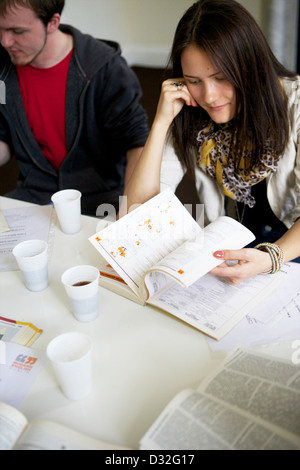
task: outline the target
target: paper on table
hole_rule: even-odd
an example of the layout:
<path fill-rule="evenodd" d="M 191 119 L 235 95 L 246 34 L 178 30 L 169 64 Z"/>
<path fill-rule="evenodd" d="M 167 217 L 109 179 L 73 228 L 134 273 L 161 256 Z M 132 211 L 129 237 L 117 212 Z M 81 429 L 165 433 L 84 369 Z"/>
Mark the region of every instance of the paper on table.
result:
<path fill-rule="evenodd" d="M 39 329 L 34 325 L 30 323 L 21 322 L 5 318 L 0 316 L 0 339 L 1 341 L 17 343 L 17 344 L 29 347 L 36 341 L 43 331 Z"/>
<path fill-rule="evenodd" d="M 2 345 L 5 345 L 5 360 L 0 369 L 0 401 L 15 407 L 19 408 L 29 392 L 38 376 L 42 370 L 48 359 L 45 352 L 24 347 L 14 343 L 10 343 L 2 342 Z"/>
<path fill-rule="evenodd" d="M 3 210 L 4 215 L 10 228 L 10 231 L 0 235 L 0 271 L 14 271 L 19 269 L 12 253 L 13 248 L 19 243 L 25 240 L 32 239 L 40 239 L 49 242 L 49 235 L 51 226 L 53 210 L 53 206 L 31 206 L 31 207 Z"/>
<path fill-rule="evenodd" d="M 3 213 L 1 209 L 0 210 L 0 233 L 3 233 L 9 231 L 10 229 L 5 218 Z"/>
<path fill-rule="evenodd" d="M 245 346 L 250 346 L 266 344 L 287 340 L 300 339 L 300 286 L 299 282 L 300 276 L 300 264 L 296 263 L 286 263 L 281 270 L 287 273 L 287 278 L 277 288 L 272 294 L 265 299 L 233 329 L 222 339 L 218 343 L 208 339 L 211 350 L 229 351 L 237 344 L 242 344 Z"/>

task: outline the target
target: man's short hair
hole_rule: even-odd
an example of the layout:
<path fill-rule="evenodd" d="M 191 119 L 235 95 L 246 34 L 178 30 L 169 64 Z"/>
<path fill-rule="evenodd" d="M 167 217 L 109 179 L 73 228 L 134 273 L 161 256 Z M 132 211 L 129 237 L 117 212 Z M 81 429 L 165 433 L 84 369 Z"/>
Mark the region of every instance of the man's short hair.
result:
<path fill-rule="evenodd" d="M 55 13 L 57 13 L 61 15 L 65 4 L 65 0 L 1 0 L 0 5 L 0 16 L 5 16 L 8 8 L 19 7 L 17 6 L 26 7 L 32 9 L 35 13 L 37 17 L 42 21 L 46 27 Z"/>

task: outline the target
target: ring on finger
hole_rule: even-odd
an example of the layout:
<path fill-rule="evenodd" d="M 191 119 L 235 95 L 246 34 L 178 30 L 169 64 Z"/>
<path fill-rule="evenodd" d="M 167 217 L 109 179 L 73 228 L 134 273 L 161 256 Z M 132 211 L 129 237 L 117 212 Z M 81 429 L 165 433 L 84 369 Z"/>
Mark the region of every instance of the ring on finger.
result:
<path fill-rule="evenodd" d="M 178 90 L 182 90 L 184 86 L 184 83 L 182 82 L 173 82 L 172 85 L 174 85 Z"/>

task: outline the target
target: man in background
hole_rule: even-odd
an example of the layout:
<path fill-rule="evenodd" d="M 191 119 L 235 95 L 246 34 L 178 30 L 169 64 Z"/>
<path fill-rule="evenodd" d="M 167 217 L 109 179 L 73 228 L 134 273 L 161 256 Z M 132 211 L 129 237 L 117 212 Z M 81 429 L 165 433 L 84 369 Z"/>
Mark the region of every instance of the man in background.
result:
<path fill-rule="evenodd" d="M 16 189 L 5 196 L 44 205 L 50 203 L 52 194 L 59 190 L 73 188 L 82 192 L 82 213 L 96 215 L 96 208 L 103 203 L 117 206 L 124 187 L 140 155 L 148 135 L 147 117 L 139 102 L 141 90 L 137 79 L 122 57 L 118 44 L 110 41 L 101 41 L 84 34 L 70 26 L 60 24 L 65 0 L 0 0 L 0 80 L 5 83 L 6 95 L 6 105 L 0 105 L 0 166 L 5 163 L 15 154 L 20 172 Z"/>

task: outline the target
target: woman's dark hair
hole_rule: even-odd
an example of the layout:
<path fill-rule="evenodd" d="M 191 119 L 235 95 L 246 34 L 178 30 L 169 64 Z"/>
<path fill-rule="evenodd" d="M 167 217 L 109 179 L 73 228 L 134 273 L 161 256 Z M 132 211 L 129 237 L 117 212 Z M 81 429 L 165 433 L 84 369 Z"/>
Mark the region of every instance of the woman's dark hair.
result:
<path fill-rule="evenodd" d="M 9 8 L 14 8 L 19 6 L 24 7 L 31 8 L 35 13 L 37 17 L 42 21 L 46 27 L 55 13 L 59 13 L 61 15 L 65 4 L 65 0 L 0 0 L 0 15 L 4 16 L 8 9 Z"/>
<path fill-rule="evenodd" d="M 258 162 L 268 141 L 272 148 L 277 160 L 283 152 L 287 144 L 289 136 L 289 120 L 286 97 L 280 84 L 279 77 L 295 77 L 295 73 L 288 70 L 278 62 L 271 50 L 262 32 L 253 17 L 240 4 L 233 0 L 200 0 L 192 5 L 179 22 L 175 35 L 170 58 L 170 62 L 174 78 L 182 77 L 181 56 L 186 47 L 192 43 L 202 48 L 208 55 L 215 66 L 235 88 L 238 113 L 234 121 L 236 132 L 236 143 L 234 148 L 235 162 L 238 166 L 245 144 L 251 145 L 252 153 L 251 166 Z M 174 120 L 170 130 L 178 157 L 188 170 L 194 173 L 194 162 L 191 150 L 195 145 L 195 133 L 208 116 L 202 108 L 193 108 L 184 106 L 183 110 Z"/>

